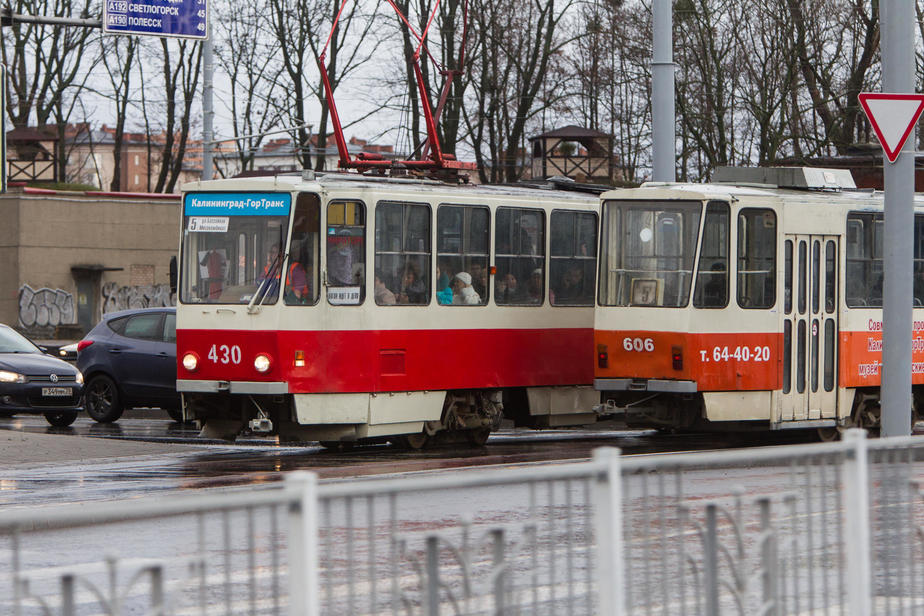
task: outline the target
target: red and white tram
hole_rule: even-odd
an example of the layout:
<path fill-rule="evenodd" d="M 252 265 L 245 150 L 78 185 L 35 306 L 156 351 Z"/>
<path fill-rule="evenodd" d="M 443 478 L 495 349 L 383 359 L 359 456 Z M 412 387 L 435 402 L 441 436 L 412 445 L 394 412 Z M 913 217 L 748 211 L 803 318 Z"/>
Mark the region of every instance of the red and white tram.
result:
<path fill-rule="evenodd" d="M 547 189 L 451 185 L 437 181 L 341 174 L 313 175 L 221 180 L 185 185 L 177 313 L 178 390 L 183 394 L 185 418 L 200 421 L 205 435 L 230 439 L 245 429 L 278 434 L 281 440 L 318 440 L 327 444 L 401 437 L 414 447 L 437 435 L 460 435 L 481 443 L 504 416 L 523 426 L 580 425 L 594 420 L 593 362 L 586 352 L 592 343 L 599 199 L 596 195 Z"/>
<path fill-rule="evenodd" d="M 724 169 L 716 173 L 716 183 L 704 185 L 656 184 L 603 194 L 598 305 L 595 313 L 596 383 L 610 411 L 622 411 L 631 425 L 681 429 L 706 427 L 819 428 L 826 436 L 847 425 L 878 427 L 881 349 L 883 246 L 883 194 L 856 189 L 849 171 L 812 169 Z M 924 310 L 915 309 L 913 384 L 916 409 L 924 391 Z M 918 201 L 915 229 L 915 307 L 924 306 L 924 202 Z"/>

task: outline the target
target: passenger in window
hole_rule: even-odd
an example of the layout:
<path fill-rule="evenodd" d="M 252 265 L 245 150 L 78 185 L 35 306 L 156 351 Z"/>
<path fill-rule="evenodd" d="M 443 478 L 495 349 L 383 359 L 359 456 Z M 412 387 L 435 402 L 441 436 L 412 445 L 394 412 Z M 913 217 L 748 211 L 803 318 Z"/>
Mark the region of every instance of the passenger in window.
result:
<path fill-rule="evenodd" d="M 450 271 L 445 261 L 442 261 L 437 265 L 436 274 L 437 279 L 436 288 L 437 294 L 450 288 L 450 280 L 449 273 Z"/>
<path fill-rule="evenodd" d="M 222 293 L 227 263 L 224 254 L 224 249 L 211 248 L 200 261 L 200 265 L 206 268 L 208 285 L 208 299 L 211 301 L 217 301 Z"/>
<path fill-rule="evenodd" d="M 374 278 L 374 297 L 377 305 L 396 305 L 396 298 L 394 293 L 388 289 L 377 274 Z"/>
<path fill-rule="evenodd" d="M 277 296 L 279 291 L 281 272 L 281 257 L 278 244 L 273 244 L 267 253 L 266 261 L 261 276 L 257 279 L 258 286 L 258 290 L 264 298 L 268 298 Z"/>
<path fill-rule="evenodd" d="M 537 268 L 532 271 L 527 287 L 526 303 L 533 304 L 541 304 L 543 300 L 544 289 L 543 272 L 542 268 Z"/>
<path fill-rule="evenodd" d="M 349 229 L 341 229 L 336 237 L 329 237 L 328 262 L 328 277 L 331 284 L 336 285 L 351 285 L 355 283 L 353 273 L 353 260 L 352 239 L 349 235 Z"/>
<path fill-rule="evenodd" d="M 400 304 L 427 304 L 427 292 L 426 287 L 420 277 L 417 269 L 414 264 L 410 262 L 406 264 L 402 277 L 401 289 L 396 300 Z"/>
<path fill-rule="evenodd" d="M 582 297 L 583 285 L 583 272 L 579 266 L 572 266 L 566 271 L 561 280 L 561 285 L 556 293 L 550 290 L 550 295 L 552 303 L 567 304 L 573 304 L 580 303 Z"/>
<path fill-rule="evenodd" d="M 487 281 L 487 272 L 478 261 L 471 263 L 471 271 L 470 273 L 472 282 L 471 283 L 474 290 L 478 295 L 480 297 L 486 297 Z"/>
<path fill-rule="evenodd" d="M 470 274 L 466 272 L 459 272 L 453 279 L 452 285 L 453 295 L 453 305 L 481 305 L 481 297 L 472 286 L 472 278 Z"/>
<path fill-rule="evenodd" d="M 518 286 L 516 277 L 513 273 L 509 272 L 499 279 L 496 285 L 496 302 L 499 304 L 512 304 L 521 302 L 521 290 Z"/>

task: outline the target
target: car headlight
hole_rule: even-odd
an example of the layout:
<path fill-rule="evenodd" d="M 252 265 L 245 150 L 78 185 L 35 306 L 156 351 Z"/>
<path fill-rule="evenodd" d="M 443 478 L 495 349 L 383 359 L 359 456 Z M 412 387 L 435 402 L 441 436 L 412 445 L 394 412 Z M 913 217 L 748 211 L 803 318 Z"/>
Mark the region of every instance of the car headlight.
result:
<path fill-rule="evenodd" d="M 24 383 L 28 381 L 25 376 L 21 374 L 8 371 L 0 370 L 0 382 L 7 383 Z"/>
<path fill-rule="evenodd" d="M 271 359 L 268 355 L 264 354 L 258 354 L 254 361 L 254 367 L 257 372 L 264 373 L 268 372 L 270 370 L 272 363 Z"/>
<path fill-rule="evenodd" d="M 194 372 L 197 370 L 199 358 L 195 353 L 188 353 L 183 356 L 182 360 L 182 364 L 185 369 L 190 372 Z"/>
<path fill-rule="evenodd" d="M 75 379 L 78 384 L 82 384 L 84 383 L 84 379 L 83 375 L 79 370 L 76 375 Z"/>

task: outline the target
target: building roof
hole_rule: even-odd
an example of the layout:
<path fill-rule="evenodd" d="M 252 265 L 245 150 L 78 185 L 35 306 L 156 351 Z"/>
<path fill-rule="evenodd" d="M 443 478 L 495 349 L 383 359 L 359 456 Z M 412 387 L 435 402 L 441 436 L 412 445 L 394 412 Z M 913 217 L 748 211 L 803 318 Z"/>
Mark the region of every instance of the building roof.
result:
<path fill-rule="evenodd" d="M 552 130 L 542 134 L 528 138 L 531 141 L 543 138 L 571 138 L 575 139 L 579 138 L 598 137 L 609 138 L 612 136 L 606 133 L 573 125 L 569 125 L 561 128 Z"/>
<path fill-rule="evenodd" d="M 7 132 L 7 141 L 10 143 L 22 143 L 48 141 L 58 141 L 56 133 L 43 131 L 33 127 L 19 127 Z"/>

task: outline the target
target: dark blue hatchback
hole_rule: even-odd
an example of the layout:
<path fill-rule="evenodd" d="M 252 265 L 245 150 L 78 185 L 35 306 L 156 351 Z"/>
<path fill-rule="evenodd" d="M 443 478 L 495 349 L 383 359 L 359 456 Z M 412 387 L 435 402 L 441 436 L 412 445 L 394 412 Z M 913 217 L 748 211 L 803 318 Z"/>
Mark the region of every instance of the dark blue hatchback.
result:
<path fill-rule="evenodd" d="M 6 325 L 0 325 L 0 416 L 11 416 L 17 413 L 43 414 L 49 423 L 56 426 L 68 426 L 75 420 L 79 410 L 83 384 L 83 377 L 79 371 L 65 361 L 47 355 L 28 339 Z"/>
<path fill-rule="evenodd" d="M 176 391 L 176 321 L 175 308 L 167 307 L 123 311 L 107 314 L 78 344 L 77 366 L 86 378 L 85 407 L 88 415 L 98 422 L 107 423 L 119 420 L 125 408 L 140 407 L 157 407 L 165 409 L 175 421 L 182 421 L 180 398 Z"/>

